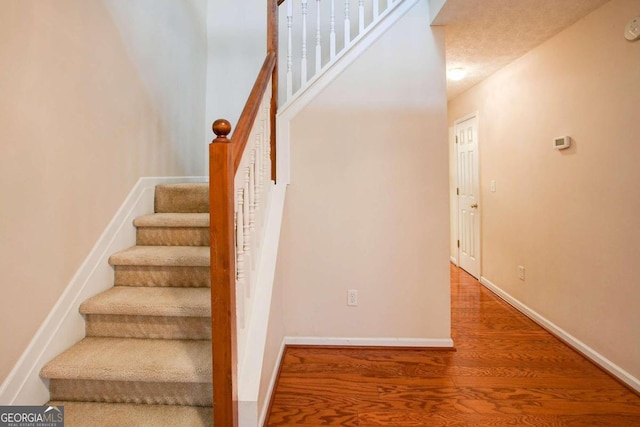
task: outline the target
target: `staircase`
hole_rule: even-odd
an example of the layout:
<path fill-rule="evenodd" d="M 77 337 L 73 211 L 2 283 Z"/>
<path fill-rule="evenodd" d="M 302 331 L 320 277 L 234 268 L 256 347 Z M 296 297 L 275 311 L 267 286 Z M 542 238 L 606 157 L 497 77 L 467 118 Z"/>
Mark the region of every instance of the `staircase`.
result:
<path fill-rule="evenodd" d="M 157 186 L 155 190 L 155 213 L 138 218 L 133 222 L 137 229 L 137 245 L 112 255 L 109 260 L 114 269 L 114 287 L 85 301 L 79 309 L 86 319 L 86 337 L 43 367 L 40 376 L 50 380 L 50 405 L 64 405 L 66 426 L 209 426 L 213 425 L 209 237 L 209 184 L 172 184 Z"/>

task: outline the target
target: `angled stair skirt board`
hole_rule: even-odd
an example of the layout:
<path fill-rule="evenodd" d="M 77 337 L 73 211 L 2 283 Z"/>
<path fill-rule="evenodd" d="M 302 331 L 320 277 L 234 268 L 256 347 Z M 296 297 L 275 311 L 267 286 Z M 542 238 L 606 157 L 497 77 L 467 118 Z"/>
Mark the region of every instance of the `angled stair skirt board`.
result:
<path fill-rule="evenodd" d="M 485 277 L 481 277 L 479 282 L 509 304 L 539 325 L 554 335 L 587 358 L 636 391 L 640 394 L 640 380 L 629 373 L 581 341 L 512 296 L 493 283 Z"/>
<path fill-rule="evenodd" d="M 265 234 L 263 244 L 264 249 L 259 262 L 257 273 L 256 294 L 253 300 L 249 322 L 246 328 L 247 332 L 243 359 L 239 361 L 238 372 L 238 414 L 240 426 L 263 426 L 263 422 L 257 422 L 265 416 L 268 407 L 258 408 L 261 379 L 266 373 L 262 372 L 275 273 L 276 264 L 286 191 L 286 185 L 278 184 L 273 187 L 266 220 Z M 268 405 L 272 384 L 264 400 Z M 279 368 L 279 359 L 275 368 Z"/>
<path fill-rule="evenodd" d="M 85 336 L 85 322 L 79 311 L 80 304 L 91 297 L 113 286 L 113 270 L 108 261 L 109 257 L 116 252 L 135 245 L 136 231 L 133 222 L 134 218 L 154 212 L 154 193 L 156 184 L 165 184 L 208 181 L 208 177 L 144 177 L 139 179 L 66 288 L 61 296 L 0 388 L 0 405 L 33 405 L 42 404 L 49 400 L 48 383 L 40 379 L 39 372 L 45 364 L 80 340 Z"/>
<path fill-rule="evenodd" d="M 330 63 L 326 64 L 320 72 L 310 79 L 306 87 L 295 93 L 293 97 L 278 109 L 277 118 L 277 151 L 279 158 L 277 169 L 278 182 L 284 184 L 290 183 L 289 155 L 290 151 L 290 121 L 317 96 L 370 46 L 390 28 L 420 0 L 397 1 L 389 6 L 380 16 L 380 21 L 359 34 L 353 39 L 348 47 L 340 52 Z"/>

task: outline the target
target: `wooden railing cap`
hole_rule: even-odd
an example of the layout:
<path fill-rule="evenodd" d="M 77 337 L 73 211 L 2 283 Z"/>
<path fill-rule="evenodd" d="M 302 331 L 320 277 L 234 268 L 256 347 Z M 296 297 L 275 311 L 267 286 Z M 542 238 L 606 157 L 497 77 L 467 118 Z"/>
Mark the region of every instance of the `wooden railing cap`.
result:
<path fill-rule="evenodd" d="M 217 136 L 216 140 L 227 139 L 227 137 L 230 133 L 232 128 L 230 122 L 224 119 L 218 119 L 213 122 L 212 129 Z"/>

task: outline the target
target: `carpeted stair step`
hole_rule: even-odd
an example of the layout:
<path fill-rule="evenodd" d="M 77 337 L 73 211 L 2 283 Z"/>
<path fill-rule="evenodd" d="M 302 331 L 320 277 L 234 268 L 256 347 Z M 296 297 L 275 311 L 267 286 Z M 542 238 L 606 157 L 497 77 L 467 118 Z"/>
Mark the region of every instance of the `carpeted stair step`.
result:
<path fill-rule="evenodd" d="M 199 427 L 211 427 L 213 423 L 213 412 L 211 407 L 129 404 L 84 402 L 62 401 L 50 401 L 47 405 L 64 406 L 65 426 L 70 427 L 174 427 L 178 426 Z"/>
<path fill-rule="evenodd" d="M 137 229 L 137 245 L 142 245 L 159 246 L 163 245 L 180 246 L 208 246 L 210 241 L 209 228 L 209 213 L 157 213 L 136 218 L 133 222 Z"/>
<path fill-rule="evenodd" d="M 209 187 L 208 183 L 185 183 L 181 184 L 167 184 L 155 186 L 155 213 L 209 213 Z"/>
<path fill-rule="evenodd" d="M 41 371 L 41 377 L 50 379 L 50 392 L 51 400 L 120 403 L 142 403 L 154 405 L 179 405 L 212 406 L 211 359 L 211 340 L 165 340 L 122 338 L 103 338 L 87 337 L 45 365 Z"/>
<path fill-rule="evenodd" d="M 211 339 L 210 288 L 115 287 L 93 297 L 81 304 L 80 311 L 86 318 L 86 335 L 96 337 L 147 338 L 162 339 Z"/>
<path fill-rule="evenodd" d="M 210 248 L 203 246 L 135 246 L 116 253 L 109 258 L 109 262 L 115 269 L 114 282 L 115 286 L 133 286 L 206 287 L 210 286 Z"/>

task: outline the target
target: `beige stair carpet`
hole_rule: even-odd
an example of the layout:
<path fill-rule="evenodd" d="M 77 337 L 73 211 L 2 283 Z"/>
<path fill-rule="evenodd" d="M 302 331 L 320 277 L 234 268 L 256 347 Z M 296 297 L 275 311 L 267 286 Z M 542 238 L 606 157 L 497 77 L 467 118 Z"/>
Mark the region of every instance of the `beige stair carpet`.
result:
<path fill-rule="evenodd" d="M 114 287 L 85 301 L 79 310 L 86 320 L 86 337 L 50 362 L 41 370 L 41 376 L 49 380 L 51 404 L 65 405 L 65 426 L 212 426 L 211 337 L 208 187 L 207 183 L 160 185 L 155 188 L 155 213 L 135 219 L 137 245 L 112 255 L 109 260 L 114 269 Z"/>

